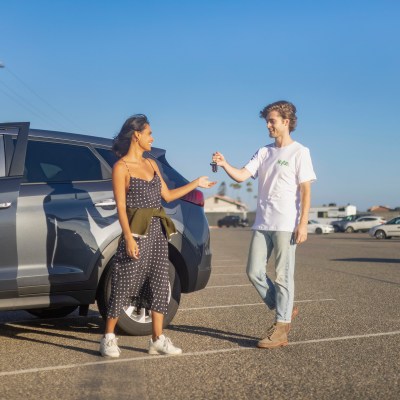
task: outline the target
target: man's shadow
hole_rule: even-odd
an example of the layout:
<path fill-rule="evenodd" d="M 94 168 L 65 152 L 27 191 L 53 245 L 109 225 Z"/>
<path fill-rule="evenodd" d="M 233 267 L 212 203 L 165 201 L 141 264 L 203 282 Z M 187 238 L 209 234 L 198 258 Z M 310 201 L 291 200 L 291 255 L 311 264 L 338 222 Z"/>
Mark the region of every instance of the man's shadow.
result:
<path fill-rule="evenodd" d="M 260 339 L 253 336 L 243 335 L 238 333 L 228 332 L 212 328 L 199 326 L 187 325 L 168 325 L 167 329 L 174 331 L 193 334 L 197 335 L 210 337 L 225 341 L 231 342 L 243 347 L 253 348 Z"/>

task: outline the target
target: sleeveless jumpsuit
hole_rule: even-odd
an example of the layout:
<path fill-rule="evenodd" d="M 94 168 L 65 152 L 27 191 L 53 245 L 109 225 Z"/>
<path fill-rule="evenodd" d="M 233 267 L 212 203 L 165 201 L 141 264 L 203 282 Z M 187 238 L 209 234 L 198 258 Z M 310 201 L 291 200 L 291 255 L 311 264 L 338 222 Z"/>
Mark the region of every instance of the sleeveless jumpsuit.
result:
<path fill-rule="evenodd" d="M 167 313 L 169 294 L 169 277 L 168 242 L 162 227 L 161 220 L 157 217 L 153 217 L 146 237 L 134 238 L 139 248 L 139 259 L 129 257 L 126 252 L 125 241 L 122 237 L 115 256 L 112 273 L 111 292 L 107 313 L 107 318 L 117 318 L 121 313 L 124 307 L 132 305 L 138 308 L 146 308 L 163 314 Z M 161 179 L 154 170 L 154 176 L 150 181 L 130 176 L 130 182 L 126 202 L 127 207 L 134 208 L 152 208 L 161 207 Z"/>

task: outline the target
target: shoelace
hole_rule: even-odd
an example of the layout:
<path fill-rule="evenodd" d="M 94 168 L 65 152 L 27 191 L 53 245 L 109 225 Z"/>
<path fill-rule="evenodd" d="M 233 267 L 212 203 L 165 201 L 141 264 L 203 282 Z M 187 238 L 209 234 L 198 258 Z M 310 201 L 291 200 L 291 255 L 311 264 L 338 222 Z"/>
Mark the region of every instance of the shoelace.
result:
<path fill-rule="evenodd" d="M 167 350 L 171 347 L 169 346 L 174 347 L 171 340 L 167 337 L 165 337 L 163 345 L 163 347 Z"/>
<path fill-rule="evenodd" d="M 109 340 L 104 344 L 108 347 L 111 347 L 116 346 L 119 353 L 121 352 L 121 351 L 118 346 L 117 341 L 119 340 L 116 338 L 114 338 Z"/>
<path fill-rule="evenodd" d="M 276 330 L 276 323 L 274 323 L 269 329 L 267 332 L 267 337 L 270 338 Z"/>

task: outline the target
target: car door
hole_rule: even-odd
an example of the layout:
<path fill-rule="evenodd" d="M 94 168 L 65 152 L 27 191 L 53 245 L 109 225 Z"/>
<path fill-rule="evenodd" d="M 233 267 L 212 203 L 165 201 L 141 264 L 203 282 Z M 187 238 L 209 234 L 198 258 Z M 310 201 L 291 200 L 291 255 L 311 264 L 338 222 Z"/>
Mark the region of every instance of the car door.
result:
<path fill-rule="evenodd" d="M 369 228 L 368 229 L 378 225 L 380 225 L 380 223 L 378 219 L 373 217 L 368 217 L 364 220 L 366 220 L 366 223 L 365 228 Z"/>
<path fill-rule="evenodd" d="M 23 175 L 29 123 L 9 123 L 5 124 L 0 124 L 0 255 L 0 298 L 12 298 L 17 295 L 18 287 L 17 283 L 18 267 L 19 262 L 17 248 L 16 217 L 19 198 L 20 186 Z M 12 138 L 17 134 L 17 140 Z"/>
<path fill-rule="evenodd" d="M 58 140 L 50 138 L 30 137 L 27 146 L 24 178 L 21 184 L 17 223 L 19 257 L 20 265 L 18 273 L 19 294 L 23 296 L 41 293 L 57 293 L 74 290 L 96 289 L 97 279 L 90 280 L 103 247 L 116 237 L 120 231 L 115 204 L 113 198 L 110 167 L 102 160 L 98 158 L 88 145 L 69 141 Z"/>
<path fill-rule="evenodd" d="M 354 226 L 356 230 L 361 229 L 365 229 L 369 227 L 368 220 L 368 218 L 367 217 L 363 217 L 361 218 L 360 218 L 354 222 Z"/>
<path fill-rule="evenodd" d="M 400 236 L 400 217 L 393 219 L 386 224 L 387 236 L 391 237 L 392 236 Z"/>

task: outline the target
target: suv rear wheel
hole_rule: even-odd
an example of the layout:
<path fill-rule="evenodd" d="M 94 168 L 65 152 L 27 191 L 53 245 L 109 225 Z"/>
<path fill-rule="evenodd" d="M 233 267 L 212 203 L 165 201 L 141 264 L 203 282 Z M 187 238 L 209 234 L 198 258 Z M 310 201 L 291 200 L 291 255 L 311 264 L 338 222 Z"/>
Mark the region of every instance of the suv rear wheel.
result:
<path fill-rule="evenodd" d="M 354 228 L 351 226 L 350 226 L 346 228 L 345 232 L 347 233 L 351 233 L 355 232 Z"/>
<path fill-rule="evenodd" d="M 129 307 L 125 307 L 118 320 L 117 326 L 126 333 L 131 335 L 140 336 L 148 335 L 152 333 L 152 325 L 151 310 L 145 309 L 138 309 L 132 305 L 127 306 Z M 169 303 L 167 313 L 164 317 L 163 325 L 164 329 L 173 319 L 179 307 L 181 292 L 180 280 L 175 268 L 169 260 L 169 278 L 170 282 L 169 289 Z M 98 309 L 104 320 L 106 319 L 107 307 L 111 292 L 112 261 L 104 272 L 99 285 L 97 299 Z"/>

